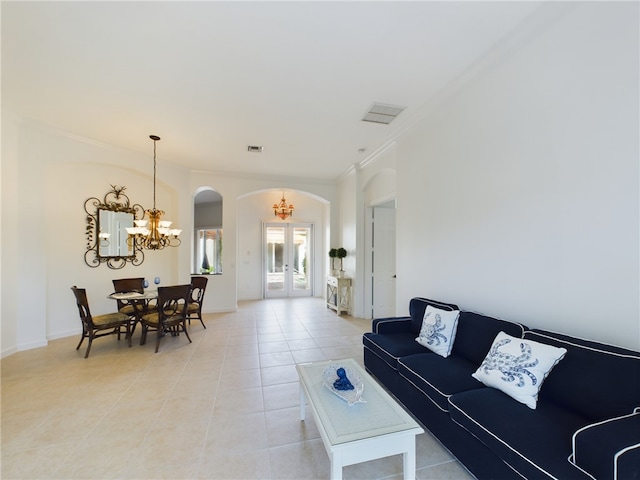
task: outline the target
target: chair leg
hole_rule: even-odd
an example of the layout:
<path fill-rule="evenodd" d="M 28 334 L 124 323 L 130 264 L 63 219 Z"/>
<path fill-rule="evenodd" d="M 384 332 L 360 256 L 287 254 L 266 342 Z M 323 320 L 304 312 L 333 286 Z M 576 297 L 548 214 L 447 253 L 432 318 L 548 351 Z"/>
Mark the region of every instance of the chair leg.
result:
<path fill-rule="evenodd" d="M 155 353 L 157 353 L 159 349 L 160 340 L 163 335 L 162 329 L 159 326 L 157 334 L 157 339 L 156 344 Z"/>
<path fill-rule="evenodd" d="M 186 321 L 184 321 L 182 325 L 183 326 L 183 330 L 190 343 L 192 343 L 192 340 L 191 340 L 189 335 L 187 331 L 186 325 Z"/>
<path fill-rule="evenodd" d="M 140 345 L 144 345 L 146 341 L 146 339 L 148 327 L 143 323 L 141 327 L 142 329 L 141 337 L 140 341 Z"/>
<path fill-rule="evenodd" d="M 132 318 L 131 323 L 132 323 L 131 332 L 130 330 L 130 334 L 132 337 L 134 333 L 137 325 L 138 324 L 138 320 L 136 318 Z"/>
<path fill-rule="evenodd" d="M 84 357 L 85 359 L 88 358 L 92 344 L 93 338 L 93 332 L 90 332 L 89 336 L 88 337 L 88 346 Z"/>
<path fill-rule="evenodd" d="M 128 347 L 131 348 L 132 344 L 132 340 L 131 327 L 130 322 L 128 322 L 125 324 L 126 332 L 126 337 L 128 340 Z"/>
<path fill-rule="evenodd" d="M 76 349 L 77 350 L 79 349 L 83 342 L 86 335 L 87 334 L 83 331 L 80 341 L 77 346 Z"/>
<path fill-rule="evenodd" d="M 206 329 L 206 325 L 204 323 L 200 312 L 199 312 L 194 315 L 197 315 L 197 318 L 201 323 L 204 329 Z M 191 325 L 191 321 L 192 317 L 190 316 L 193 314 L 189 314 L 189 315 L 187 318 L 189 325 Z"/>

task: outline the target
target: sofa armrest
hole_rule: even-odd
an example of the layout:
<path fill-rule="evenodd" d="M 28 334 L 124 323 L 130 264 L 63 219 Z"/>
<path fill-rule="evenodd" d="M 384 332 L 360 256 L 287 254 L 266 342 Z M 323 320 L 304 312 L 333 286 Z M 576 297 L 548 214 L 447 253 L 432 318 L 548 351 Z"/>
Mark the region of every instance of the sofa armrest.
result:
<path fill-rule="evenodd" d="M 617 453 L 614 462 L 615 462 L 614 479 L 618 480 L 627 479 L 636 479 L 640 478 L 640 443 L 637 443 L 626 448 Z"/>
<path fill-rule="evenodd" d="M 569 459 L 573 465 L 597 479 L 607 479 L 618 480 L 640 478 L 640 411 L 636 410 L 633 414 L 606 420 L 585 426 L 573 434 L 573 451 Z"/>
<path fill-rule="evenodd" d="M 372 332 L 380 334 L 409 333 L 411 332 L 412 321 L 410 316 L 405 317 L 393 317 L 374 319 L 372 322 Z"/>

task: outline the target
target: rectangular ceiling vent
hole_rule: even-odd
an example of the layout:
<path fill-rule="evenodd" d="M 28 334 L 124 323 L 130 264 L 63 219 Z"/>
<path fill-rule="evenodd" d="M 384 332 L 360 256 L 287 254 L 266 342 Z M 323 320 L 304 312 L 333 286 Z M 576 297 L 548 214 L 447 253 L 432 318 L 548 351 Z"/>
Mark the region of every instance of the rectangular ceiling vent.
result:
<path fill-rule="evenodd" d="M 263 151 L 264 147 L 262 146 L 255 146 L 249 145 L 248 147 L 248 151 L 251 152 L 260 153 Z"/>
<path fill-rule="evenodd" d="M 406 107 L 397 106 L 378 103 L 374 103 L 362 119 L 362 121 L 383 124 L 390 124 Z"/>

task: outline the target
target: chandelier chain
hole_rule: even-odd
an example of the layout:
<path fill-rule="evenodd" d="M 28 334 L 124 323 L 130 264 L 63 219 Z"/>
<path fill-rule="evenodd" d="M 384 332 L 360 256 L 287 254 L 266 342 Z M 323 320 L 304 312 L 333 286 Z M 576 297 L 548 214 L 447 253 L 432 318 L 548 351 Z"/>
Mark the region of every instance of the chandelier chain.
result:
<path fill-rule="evenodd" d="M 156 144 L 157 140 L 152 135 L 151 137 L 153 141 L 154 149 L 153 159 L 154 161 L 153 174 L 153 209 L 156 210 Z"/>

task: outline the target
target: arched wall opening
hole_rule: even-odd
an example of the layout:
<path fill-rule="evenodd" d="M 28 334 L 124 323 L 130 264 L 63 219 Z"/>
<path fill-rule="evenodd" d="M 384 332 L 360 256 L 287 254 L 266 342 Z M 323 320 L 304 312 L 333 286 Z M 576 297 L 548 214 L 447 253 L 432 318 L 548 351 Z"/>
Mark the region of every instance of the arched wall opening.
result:
<path fill-rule="evenodd" d="M 315 194 L 301 190 L 286 188 L 268 188 L 254 191 L 238 196 L 237 203 L 237 300 L 250 300 L 264 298 L 265 292 L 263 227 L 265 223 L 289 224 L 313 224 L 312 253 L 310 257 L 313 273 L 311 290 L 314 297 L 324 296 L 324 278 L 328 269 L 327 257 L 330 222 L 330 202 Z M 274 215 L 273 205 L 279 203 L 284 194 L 287 204 L 294 204 L 293 215 L 283 220 Z"/>
<path fill-rule="evenodd" d="M 191 259 L 191 274 L 208 274 L 221 275 L 223 271 L 222 253 L 223 249 L 223 200 L 221 194 L 211 187 L 201 187 L 195 191 L 193 210 L 193 245 Z"/>

